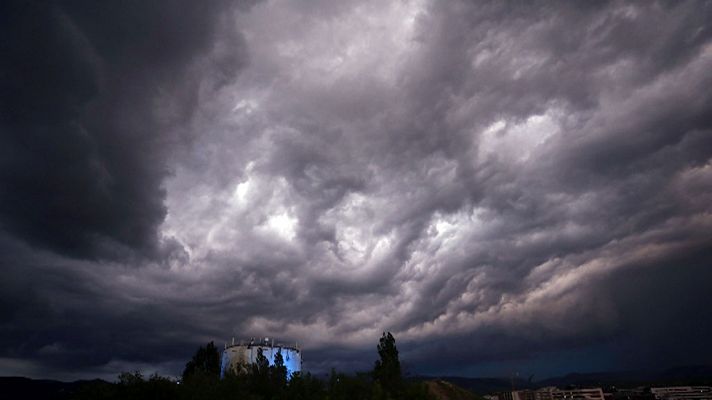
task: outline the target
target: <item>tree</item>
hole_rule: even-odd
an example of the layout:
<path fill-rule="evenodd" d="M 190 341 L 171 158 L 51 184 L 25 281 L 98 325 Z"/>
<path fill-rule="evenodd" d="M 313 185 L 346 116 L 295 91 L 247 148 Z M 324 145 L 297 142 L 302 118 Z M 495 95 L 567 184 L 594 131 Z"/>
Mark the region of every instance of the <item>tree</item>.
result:
<path fill-rule="evenodd" d="M 272 397 L 273 390 L 270 380 L 270 369 L 269 362 L 263 352 L 263 348 L 259 347 L 257 349 L 257 356 L 254 363 L 251 366 L 251 373 L 249 378 L 252 391 L 263 398 L 268 399 Z"/>
<path fill-rule="evenodd" d="M 340 399 L 325 389 L 323 381 L 314 377 L 309 373 L 303 374 L 299 372 L 294 372 L 292 374 L 285 391 L 281 398 L 283 399 L 296 400 L 337 400 Z"/>
<path fill-rule="evenodd" d="M 276 354 L 275 353 L 274 360 L 274 367 L 279 368 L 285 367 L 284 366 L 284 361 L 283 357 L 281 353 L 281 349 L 280 348 Z"/>
<path fill-rule="evenodd" d="M 264 355 L 262 347 L 258 348 L 258 352 L 253 368 L 255 375 L 267 375 L 269 370 L 269 363 L 268 359 Z"/>
<path fill-rule="evenodd" d="M 133 372 L 121 372 L 118 376 L 119 385 L 128 386 L 137 385 L 144 382 L 144 377 L 140 371 L 137 370 Z"/>
<path fill-rule="evenodd" d="M 271 380 L 274 387 L 278 388 L 282 388 L 286 387 L 287 383 L 287 374 L 288 372 L 286 366 L 284 365 L 284 361 L 280 348 L 274 357 L 274 365 L 270 369 Z"/>
<path fill-rule="evenodd" d="M 220 369 L 220 357 L 217 349 L 212 341 L 204 347 L 201 346 L 196 352 L 192 359 L 187 363 L 183 373 L 183 381 L 187 381 L 198 375 L 212 379 L 213 378 L 217 379 L 219 377 Z"/>
<path fill-rule="evenodd" d="M 284 360 L 280 348 L 274 356 L 274 360 L 273 365 L 269 367 L 269 395 L 273 398 L 280 399 L 284 397 L 284 394 L 287 388 L 287 369 L 284 364 Z"/>
<path fill-rule="evenodd" d="M 398 397 L 402 389 L 402 385 L 401 368 L 394 336 L 389 332 L 384 332 L 377 347 L 378 352 L 380 359 L 375 362 L 373 373 L 374 380 L 379 384 L 384 391 L 394 397 Z"/>

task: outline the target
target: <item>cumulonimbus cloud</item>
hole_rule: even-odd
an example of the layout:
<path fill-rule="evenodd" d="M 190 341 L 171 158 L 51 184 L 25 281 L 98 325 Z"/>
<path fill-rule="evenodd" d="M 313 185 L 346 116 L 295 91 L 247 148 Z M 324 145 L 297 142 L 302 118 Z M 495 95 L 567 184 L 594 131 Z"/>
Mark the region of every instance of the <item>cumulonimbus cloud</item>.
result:
<path fill-rule="evenodd" d="M 650 363 L 698 362 L 711 354 L 701 339 L 712 330 L 706 322 L 683 334 L 685 342 L 675 340 L 670 327 L 691 319 L 710 321 L 703 310 L 709 279 L 712 99 L 712 8 L 709 3 L 519 4 L 409 1 L 383 5 L 379 2 L 324 2 L 324 5 L 269 1 L 245 7 L 219 1 L 194 11 L 155 4 L 146 9 L 118 4 L 111 14 L 103 6 L 65 8 L 59 6 L 41 9 L 46 18 L 30 29 L 15 10 L 8 70 L 20 78 L 31 76 L 19 70 L 24 65 L 45 65 L 36 72 L 63 66 L 48 86 L 6 86 L 14 95 L 5 98 L 2 141 L 13 155 L 1 168 L 4 260 L 12 285 L 2 288 L 3 304 L 20 304 L 45 315 L 45 323 L 13 315 L 3 333 L 8 342 L 34 328 L 42 333 L 21 346 L 4 345 L 2 357 L 37 360 L 37 365 L 73 365 L 78 370 L 133 363 L 161 365 L 167 372 L 194 344 L 231 336 L 277 335 L 301 342 L 315 367 L 368 368 L 363 351 L 388 329 L 397 336 L 405 358 L 421 371 L 446 370 L 451 359 L 467 365 L 542 357 L 588 346 L 610 346 L 609 361 L 636 367 Z M 668 327 L 651 324 L 644 316 L 646 301 L 659 307 Z M 51 67 L 21 49 L 24 45 L 45 46 L 50 52 Z M 100 329 L 74 336 L 67 332 L 87 319 Z M 16 33 L 40 29 L 33 42 Z M 20 271 L 35 271 L 42 276 L 31 283 Z M 120 15 L 115 24 L 99 24 L 107 15 Z M 664 289 L 672 274 L 680 291 Z M 632 358 L 623 360 L 614 352 L 624 349 Z M 702 292 L 686 298 L 683 287 Z M 111 340 L 123 345 L 100 351 Z M 93 345 L 80 352 L 78 339 Z M 684 358 L 696 346 L 698 358 Z"/>

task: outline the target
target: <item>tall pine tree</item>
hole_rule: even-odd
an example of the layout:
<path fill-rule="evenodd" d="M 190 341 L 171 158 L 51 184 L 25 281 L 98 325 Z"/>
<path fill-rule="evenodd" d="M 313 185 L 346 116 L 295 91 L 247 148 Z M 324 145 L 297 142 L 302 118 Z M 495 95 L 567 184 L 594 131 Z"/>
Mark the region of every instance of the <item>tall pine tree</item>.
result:
<path fill-rule="evenodd" d="M 394 336 L 389 332 L 384 332 L 377 347 L 378 352 L 380 359 L 375 362 L 373 373 L 374 380 L 379 384 L 382 389 L 393 397 L 398 398 L 402 390 L 402 385 L 401 368 Z"/>

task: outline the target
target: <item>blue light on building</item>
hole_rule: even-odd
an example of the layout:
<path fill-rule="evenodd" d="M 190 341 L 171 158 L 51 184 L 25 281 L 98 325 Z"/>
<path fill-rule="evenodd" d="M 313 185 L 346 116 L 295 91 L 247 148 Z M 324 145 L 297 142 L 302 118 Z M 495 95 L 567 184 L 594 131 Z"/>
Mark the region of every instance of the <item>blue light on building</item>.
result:
<path fill-rule="evenodd" d="M 253 340 L 247 342 L 234 343 L 234 339 L 231 345 L 226 345 L 222 355 L 221 366 L 221 379 L 229 371 L 239 374 L 248 372 L 248 368 L 256 362 L 259 351 L 261 349 L 270 366 L 274 365 L 274 359 L 277 353 L 281 353 L 287 372 L 288 380 L 294 372 L 301 372 L 302 360 L 301 350 L 296 345 L 292 346 L 283 344 L 275 343 L 268 338 L 258 341 Z"/>

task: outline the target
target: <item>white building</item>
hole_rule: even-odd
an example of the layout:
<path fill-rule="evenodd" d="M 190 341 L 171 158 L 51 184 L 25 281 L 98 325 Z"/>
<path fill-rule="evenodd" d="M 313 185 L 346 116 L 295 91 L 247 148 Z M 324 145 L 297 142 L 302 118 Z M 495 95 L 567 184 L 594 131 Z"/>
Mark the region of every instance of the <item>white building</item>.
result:
<path fill-rule="evenodd" d="M 553 400 L 604 400 L 603 392 L 601 388 L 587 388 L 585 389 L 559 389 L 551 392 Z"/>
<path fill-rule="evenodd" d="M 655 387 L 651 388 L 651 392 L 656 399 L 663 400 L 712 400 L 712 387 L 708 386 L 675 386 L 673 387 Z"/>

